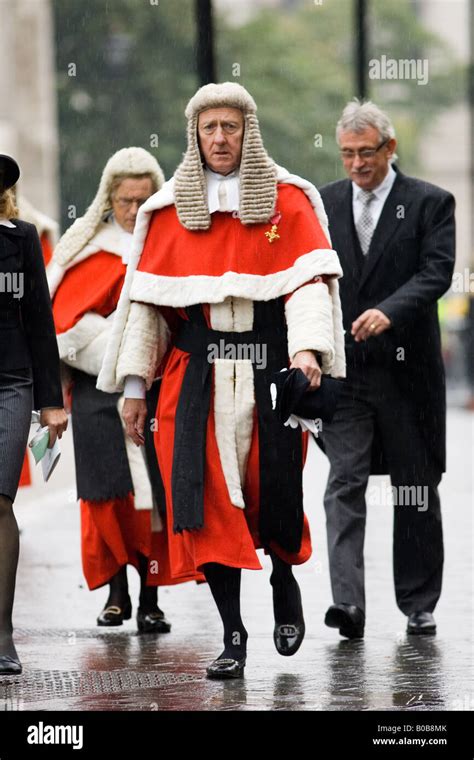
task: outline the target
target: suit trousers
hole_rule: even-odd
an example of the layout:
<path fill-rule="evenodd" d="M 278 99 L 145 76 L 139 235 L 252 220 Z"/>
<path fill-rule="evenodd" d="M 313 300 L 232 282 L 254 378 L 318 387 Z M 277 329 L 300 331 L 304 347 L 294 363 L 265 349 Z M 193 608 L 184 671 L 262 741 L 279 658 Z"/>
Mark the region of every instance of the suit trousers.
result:
<path fill-rule="evenodd" d="M 332 592 L 335 603 L 353 604 L 365 611 L 364 565 L 364 543 L 366 519 L 366 491 L 371 470 L 372 448 L 374 441 L 380 441 L 390 476 L 394 506 L 393 541 L 393 569 L 396 600 L 399 608 L 406 615 L 416 611 L 433 611 L 440 596 L 443 566 L 443 544 L 441 514 L 438 486 L 442 474 L 435 478 L 427 460 L 428 455 L 421 431 L 414 418 L 413 403 L 403 395 L 397 384 L 394 371 L 385 367 L 367 365 L 360 368 L 348 367 L 348 375 L 332 422 L 324 425 L 321 434 L 323 445 L 330 462 L 330 472 L 324 500 L 327 522 L 327 534 Z"/>

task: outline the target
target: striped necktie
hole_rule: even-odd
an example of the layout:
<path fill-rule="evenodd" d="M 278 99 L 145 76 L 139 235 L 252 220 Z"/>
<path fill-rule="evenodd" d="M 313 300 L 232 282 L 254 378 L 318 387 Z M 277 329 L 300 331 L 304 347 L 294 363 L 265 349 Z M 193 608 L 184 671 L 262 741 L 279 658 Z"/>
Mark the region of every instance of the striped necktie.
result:
<path fill-rule="evenodd" d="M 374 229 L 374 221 L 370 211 L 370 205 L 376 196 L 372 191 L 360 190 L 358 196 L 363 205 L 363 209 L 357 223 L 356 228 L 362 252 L 365 256 L 368 252 Z"/>

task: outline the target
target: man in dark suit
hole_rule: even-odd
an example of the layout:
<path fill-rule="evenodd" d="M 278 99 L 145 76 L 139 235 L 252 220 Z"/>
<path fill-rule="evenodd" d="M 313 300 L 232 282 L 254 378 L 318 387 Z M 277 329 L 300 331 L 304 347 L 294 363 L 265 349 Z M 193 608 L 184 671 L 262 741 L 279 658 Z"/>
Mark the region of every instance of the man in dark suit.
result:
<path fill-rule="evenodd" d="M 363 552 L 366 514 L 365 494 L 370 474 L 390 473 L 394 506 L 393 566 L 396 600 L 401 611 L 408 617 L 407 632 L 411 634 L 434 634 L 436 629 L 433 612 L 441 592 L 443 561 L 443 540 L 438 485 L 445 468 L 445 382 L 436 302 L 450 286 L 455 256 L 454 197 L 449 193 L 427 182 L 405 176 L 394 166 L 396 142 L 395 133 L 389 118 L 374 103 L 349 102 L 337 126 L 336 135 L 348 179 L 331 183 L 320 190 L 329 219 L 333 248 L 338 252 L 344 272 L 340 287 L 346 343 L 347 379 L 332 423 L 324 425 L 321 438 L 331 466 L 325 497 L 331 581 L 334 603 L 326 613 L 325 623 L 350 639 L 363 637 L 365 621 L 364 566 Z"/>

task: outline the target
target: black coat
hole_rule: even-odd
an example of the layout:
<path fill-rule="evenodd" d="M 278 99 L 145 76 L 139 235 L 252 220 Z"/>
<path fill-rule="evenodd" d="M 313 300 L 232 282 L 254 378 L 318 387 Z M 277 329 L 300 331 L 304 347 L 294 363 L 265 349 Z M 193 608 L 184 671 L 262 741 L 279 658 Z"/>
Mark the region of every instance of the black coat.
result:
<path fill-rule="evenodd" d="M 60 377 L 59 358 L 49 293 L 40 241 L 34 225 L 15 219 L 13 229 L 0 224 L 0 371 L 31 367 L 33 377 L 34 409 L 63 406 Z"/>
<path fill-rule="evenodd" d="M 363 258 L 354 224 L 352 209 L 352 183 L 348 178 L 322 187 L 321 193 L 328 216 L 333 247 L 339 255 L 344 275 L 340 285 L 348 364 L 363 371 L 370 371 L 371 364 L 389 366 L 393 371 L 393 377 L 410 400 L 415 402 L 417 419 L 425 440 L 427 460 L 431 462 L 434 475 L 445 471 L 446 456 L 445 431 L 446 406 L 444 365 L 442 361 L 437 301 L 450 287 L 455 258 L 454 198 L 450 193 L 429 183 L 405 176 L 397 169 L 397 175 L 374 232 L 368 254 Z M 387 331 L 360 344 L 355 343 L 351 335 L 351 323 L 366 310 L 377 307 L 392 320 L 392 327 Z M 372 473 L 387 472 L 378 439 L 374 448 Z"/>

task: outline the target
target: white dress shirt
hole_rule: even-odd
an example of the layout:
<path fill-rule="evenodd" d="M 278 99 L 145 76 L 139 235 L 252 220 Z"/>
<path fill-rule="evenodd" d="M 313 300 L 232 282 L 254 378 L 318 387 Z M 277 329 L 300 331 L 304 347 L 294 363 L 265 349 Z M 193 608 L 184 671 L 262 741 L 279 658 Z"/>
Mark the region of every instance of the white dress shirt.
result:
<path fill-rule="evenodd" d="M 15 228 L 15 225 L 9 220 L 5 218 L 0 218 L 0 225 L 2 225 L 9 228 Z"/>
<path fill-rule="evenodd" d="M 396 177 L 396 173 L 390 164 L 389 169 L 384 179 L 376 188 L 372 190 L 375 196 L 374 200 L 370 203 L 369 210 L 374 222 L 374 230 L 378 222 L 385 202 L 391 190 Z M 354 223 L 356 227 L 363 209 L 363 204 L 359 196 L 362 189 L 352 182 L 352 203 Z"/>
<path fill-rule="evenodd" d="M 216 211 L 227 212 L 239 211 L 240 180 L 239 182 L 239 168 L 227 175 L 218 174 L 206 167 L 204 170 L 204 175 L 206 180 L 208 207 L 211 214 Z M 126 378 L 124 386 L 124 394 L 125 398 L 145 399 L 146 387 L 145 381 L 140 377 L 135 375 L 131 375 Z"/>

